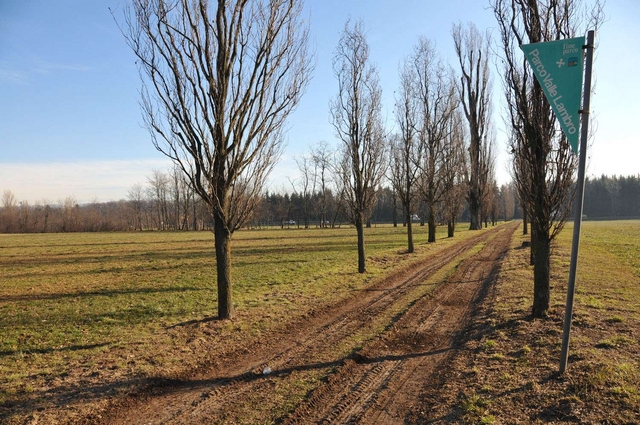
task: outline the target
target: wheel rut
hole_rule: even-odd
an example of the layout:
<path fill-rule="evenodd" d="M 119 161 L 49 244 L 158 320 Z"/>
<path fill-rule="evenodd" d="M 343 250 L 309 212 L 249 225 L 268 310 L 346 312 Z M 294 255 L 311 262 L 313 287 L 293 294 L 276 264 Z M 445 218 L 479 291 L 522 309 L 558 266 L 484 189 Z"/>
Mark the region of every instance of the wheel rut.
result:
<path fill-rule="evenodd" d="M 490 283 L 497 273 L 502 257 L 506 254 L 514 228 L 512 226 L 495 235 L 480 252 L 464 260 L 433 297 L 423 297 L 408 310 L 381 339 L 370 344 L 361 351 L 360 356 L 334 373 L 324 386 L 319 388 L 285 420 L 284 424 L 404 424 L 416 411 L 429 407 L 420 405 L 418 398 L 420 391 L 441 364 L 451 356 L 455 348 L 455 336 L 464 326 L 474 301 L 483 285 Z"/>
<path fill-rule="evenodd" d="M 265 416 L 277 416 L 279 411 L 277 396 L 278 388 L 288 380 L 298 379 L 309 371 L 323 371 L 328 377 L 312 394 L 291 413 L 285 409 L 279 421 L 292 424 L 313 423 L 395 423 L 388 418 L 398 418 L 409 407 L 399 402 L 409 400 L 407 395 L 398 400 L 394 393 L 403 394 L 412 392 L 421 383 L 413 375 L 426 376 L 449 354 L 455 332 L 459 329 L 478 290 L 491 274 L 506 250 L 515 226 L 509 225 L 482 232 L 443 250 L 424 264 L 415 264 L 358 293 L 291 326 L 286 326 L 271 338 L 243 354 L 234 353 L 220 360 L 219 365 L 190 379 L 168 382 L 139 397 L 133 397 L 103 415 L 100 423 L 121 424 L 253 423 Z M 336 347 L 347 343 L 353 335 L 375 333 L 378 317 L 392 317 L 383 334 L 370 340 L 360 351 L 346 357 L 336 356 Z M 461 257 L 466 258 L 445 282 L 434 287 L 423 287 L 429 278 Z M 481 242 L 485 247 L 478 253 L 471 253 Z M 262 373 L 267 365 L 272 373 Z M 256 403 L 263 398 L 265 403 Z"/>

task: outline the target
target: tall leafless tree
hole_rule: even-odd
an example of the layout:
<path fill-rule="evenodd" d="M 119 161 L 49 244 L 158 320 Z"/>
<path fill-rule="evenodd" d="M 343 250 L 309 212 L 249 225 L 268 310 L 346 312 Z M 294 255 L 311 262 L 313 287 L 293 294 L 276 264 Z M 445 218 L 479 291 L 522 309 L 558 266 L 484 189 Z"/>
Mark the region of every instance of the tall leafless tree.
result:
<path fill-rule="evenodd" d="M 481 191 L 482 197 L 480 200 L 480 226 L 484 221 L 486 228 L 492 207 L 492 203 L 495 198 L 496 184 L 496 154 L 495 150 L 496 130 L 492 124 L 487 131 L 484 143 L 481 143 L 479 167 L 479 185 L 482 189 Z"/>
<path fill-rule="evenodd" d="M 298 187 L 301 205 L 301 211 L 303 215 L 304 225 L 305 228 L 309 228 L 311 213 L 312 215 L 313 203 L 313 197 L 316 191 L 317 177 L 316 163 L 311 156 L 303 155 L 294 159 L 300 172 L 300 177 L 296 181 L 292 183 L 295 193 L 295 188 Z"/>
<path fill-rule="evenodd" d="M 441 168 L 444 195 L 443 198 L 443 208 L 448 227 L 448 237 L 453 237 L 455 232 L 455 224 L 462 210 L 464 198 L 467 191 L 467 182 L 465 177 L 468 173 L 465 152 L 465 146 L 466 132 L 460 110 L 459 109 L 449 122 L 450 129 L 445 141 L 443 160 Z"/>
<path fill-rule="evenodd" d="M 512 130 L 508 144 L 509 153 L 512 155 L 513 160 L 510 166 L 509 171 L 516 188 L 522 211 L 523 225 L 523 235 L 528 235 L 528 208 L 525 201 L 527 188 L 532 186 L 528 180 L 533 175 L 528 168 L 529 162 L 524 160 L 524 155 L 522 151 L 524 143 L 515 139 L 520 136 L 517 131 Z M 533 265 L 535 260 L 531 251 L 530 260 L 530 264 Z"/>
<path fill-rule="evenodd" d="M 0 211 L 0 224 L 1 226 L 0 231 L 7 233 L 17 232 L 17 204 L 16 198 L 11 190 L 4 190 L 2 197 L 2 208 Z"/>
<path fill-rule="evenodd" d="M 297 104 L 308 82 L 312 68 L 308 48 L 308 27 L 301 18 L 303 2 L 291 0 L 235 0 L 212 2 L 205 0 L 132 0 L 132 4 L 125 12 L 125 39 L 136 55 L 143 85 L 141 105 L 145 122 L 152 136 L 155 147 L 175 162 L 184 173 L 192 187 L 208 206 L 213 217 L 217 268 L 218 316 L 225 319 L 235 317 L 232 299 L 230 242 L 233 232 L 243 225 L 249 217 L 266 178 L 280 155 L 283 125 L 288 115 Z"/>
<path fill-rule="evenodd" d="M 515 162 L 520 162 L 515 174 L 518 188 L 531 223 L 532 243 L 532 252 L 534 259 L 534 292 L 532 313 L 534 317 L 544 317 L 548 311 L 550 295 L 550 262 L 551 242 L 562 229 L 570 210 L 570 204 L 573 197 L 572 183 L 577 163 L 577 159 L 558 125 L 549 103 L 518 47 L 523 44 L 542 42 L 574 37 L 585 31 L 588 25 L 596 25 L 601 19 L 602 8 L 598 3 L 588 8 L 582 6 L 580 0 L 492 0 L 492 7 L 498 23 L 505 92 L 512 128 L 515 134 L 511 139 L 511 152 L 518 157 Z"/>
<path fill-rule="evenodd" d="M 460 23 L 453 26 L 452 33 L 456 53 L 460 67 L 461 75 L 457 87 L 469 130 L 469 144 L 468 151 L 469 159 L 468 190 L 467 197 L 470 215 L 470 230 L 477 230 L 482 227 L 480 216 L 482 208 L 482 202 L 486 195 L 487 189 L 487 175 L 488 167 L 483 162 L 483 145 L 488 142 L 486 138 L 491 120 L 491 83 L 489 67 L 489 48 L 490 42 L 488 36 L 484 38 L 472 22 L 465 27 Z"/>
<path fill-rule="evenodd" d="M 154 218 L 156 222 L 156 228 L 163 230 L 167 230 L 169 226 L 169 206 L 170 202 L 169 193 L 169 179 L 168 174 L 154 168 L 151 175 L 147 179 L 147 192 L 148 198 L 152 201 L 153 207 Z"/>
<path fill-rule="evenodd" d="M 444 194 L 444 190 L 441 169 L 443 159 L 446 139 L 450 130 L 450 121 L 455 113 L 458 103 L 454 84 L 451 73 L 447 70 L 438 55 L 434 44 L 426 38 L 421 38 L 416 46 L 410 59 L 412 66 L 416 90 L 417 116 L 415 124 L 417 129 L 421 176 L 421 190 L 428 209 L 428 242 L 436 242 L 436 208 Z"/>
<path fill-rule="evenodd" d="M 315 179 L 319 185 L 320 197 L 320 227 L 322 228 L 326 227 L 328 222 L 327 217 L 327 198 L 329 189 L 330 179 L 329 174 L 331 166 L 332 157 L 332 153 L 326 141 L 321 141 L 316 147 L 312 149 L 311 156 L 316 174 Z"/>
<path fill-rule="evenodd" d="M 385 168 L 385 136 L 381 114 L 381 91 L 377 69 L 370 61 L 368 44 L 364 32 L 363 24 L 359 21 L 354 24 L 346 23 L 334 56 L 333 65 L 338 82 L 338 94 L 330 105 L 332 120 L 337 135 L 342 144 L 342 156 L 339 162 L 339 172 L 346 202 L 346 212 L 357 230 L 358 246 L 358 272 L 365 273 L 365 260 L 364 225 L 371 213 L 376 197 L 376 190 L 384 176 Z"/>
<path fill-rule="evenodd" d="M 407 240 L 408 246 L 407 251 L 410 253 L 414 252 L 414 246 L 412 226 L 412 217 L 417 209 L 419 172 L 418 143 L 415 122 L 417 118 L 417 105 L 415 81 L 412 65 L 409 61 L 405 61 L 400 67 L 400 86 L 396 100 L 395 113 L 399 132 L 393 139 L 390 154 L 390 177 L 394 190 L 401 203 L 407 230 Z"/>
<path fill-rule="evenodd" d="M 514 182 L 509 182 L 511 183 L 501 185 L 499 190 L 500 210 L 500 214 L 504 219 L 506 221 L 512 220 L 514 216 L 516 207 L 516 190 Z"/>
<path fill-rule="evenodd" d="M 142 206 L 144 199 L 144 192 L 142 184 L 136 182 L 129 190 L 127 196 L 129 200 L 134 216 L 134 224 L 133 226 L 134 230 L 143 230 L 142 210 Z"/>

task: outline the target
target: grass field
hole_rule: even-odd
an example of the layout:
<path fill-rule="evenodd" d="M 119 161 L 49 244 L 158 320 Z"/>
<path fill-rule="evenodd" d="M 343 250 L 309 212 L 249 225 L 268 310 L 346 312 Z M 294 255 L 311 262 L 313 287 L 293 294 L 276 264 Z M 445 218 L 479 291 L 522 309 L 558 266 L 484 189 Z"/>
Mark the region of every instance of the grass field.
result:
<path fill-rule="evenodd" d="M 206 320 L 215 315 L 215 263 L 212 233 L 170 233 L 149 233 L 56 234 L 0 235 L 0 333 L 0 403 L 7 407 L 17 400 L 40 396 L 67 378 L 71 370 L 86 378 L 98 373 L 125 376 L 166 376 L 197 364 L 198 353 L 194 351 L 193 339 L 213 338 L 197 332 L 183 333 L 180 325 Z M 240 231 L 234 236 L 232 252 L 234 295 L 238 321 L 219 323 L 214 337 L 220 341 L 259 337 L 284 320 L 304 314 L 315 307 L 346 297 L 351 291 L 392 270 L 394 266 L 424 258 L 452 242 L 445 237 L 446 229 L 440 229 L 437 244 L 426 244 L 426 228 L 417 227 L 415 238 L 418 248 L 415 255 L 404 254 L 406 236 L 402 227 L 383 226 L 366 230 L 367 274 L 358 275 L 355 229 L 266 230 Z M 470 236 L 472 232 L 459 231 L 455 240 Z"/>
<path fill-rule="evenodd" d="M 461 423 L 587 423 L 629 424 L 640 422 L 640 270 L 640 221 L 583 222 L 578 269 L 577 284 L 568 371 L 562 376 L 558 375 L 565 302 L 573 227 L 570 223 L 559 236 L 552 253 L 552 277 L 551 308 L 547 320 L 531 320 L 533 267 L 528 265 L 529 251 L 519 247 L 526 237 L 515 237 L 495 290 L 466 345 L 468 355 L 460 356 L 452 366 L 456 376 L 464 379 L 448 377 L 442 391 L 443 405 L 457 399 L 450 411 Z"/>
<path fill-rule="evenodd" d="M 222 352 L 237 342 L 268 338 L 270 329 L 346 297 L 358 289 L 411 262 L 422 261 L 457 240 L 471 236 L 476 232 L 459 231 L 453 241 L 445 237 L 446 228 L 439 229 L 437 244 L 426 244 L 426 228 L 416 227 L 417 253 L 404 255 L 406 240 L 403 228 L 382 227 L 366 229 L 368 273 L 358 275 L 355 229 L 264 230 L 240 231 L 233 237 L 233 276 L 238 321 L 212 322 L 216 307 L 213 238 L 211 233 L 132 233 L 0 235 L 0 417 L 23 424 L 25 417 L 18 414 L 20 403 L 47 398 L 56 404 L 68 403 L 65 397 L 88 398 L 71 387 L 86 387 L 111 394 L 130 389 L 128 385 L 146 377 L 172 377 L 199 366 L 210 352 Z M 611 222 L 584 222 L 583 228 L 569 371 L 563 378 L 557 375 L 572 229 L 570 225 L 560 235 L 552 253 L 552 295 L 549 319 L 533 321 L 530 316 L 532 293 L 532 267 L 528 265 L 528 250 L 519 248 L 524 238 L 516 233 L 495 288 L 460 357 L 451 365 L 455 372 L 437 390 L 442 393 L 442 409 L 451 408 L 460 423 L 534 423 L 538 422 L 637 423 L 640 419 L 640 303 L 640 221 Z M 123 382 L 123 387 L 105 387 L 108 382 Z"/>

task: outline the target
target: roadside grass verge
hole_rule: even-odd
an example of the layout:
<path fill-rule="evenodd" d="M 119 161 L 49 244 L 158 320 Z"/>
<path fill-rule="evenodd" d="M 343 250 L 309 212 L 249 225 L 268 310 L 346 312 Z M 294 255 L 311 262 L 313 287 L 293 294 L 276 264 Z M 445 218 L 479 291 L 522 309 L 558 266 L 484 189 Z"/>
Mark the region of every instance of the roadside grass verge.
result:
<path fill-rule="evenodd" d="M 443 418 L 464 423 L 601 423 L 616 424 L 639 423 L 640 416 L 640 303 L 640 221 L 583 222 L 568 369 L 562 377 L 558 373 L 573 226 L 570 222 L 560 235 L 552 251 L 551 308 L 547 319 L 533 320 L 530 313 L 533 287 L 533 267 L 528 265 L 529 250 L 520 246 L 526 238 L 521 235 L 514 237 L 511 250 L 505 259 L 499 279 L 467 337 L 464 354 L 455 359 L 447 375 L 440 378 L 446 381 L 438 399 L 443 406 L 438 409 Z M 482 408 L 469 408 L 478 404 L 473 400 L 482 400 Z"/>
<path fill-rule="evenodd" d="M 428 259 L 429 255 L 476 233 L 460 230 L 453 239 L 446 238 L 446 228 L 438 228 L 438 243 L 427 244 L 426 228 L 415 229 L 416 254 L 405 254 L 406 235 L 403 227 L 380 226 L 366 230 L 367 274 L 357 274 L 356 236 L 354 229 L 251 230 L 236 232 L 232 244 L 232 275 L 238 320 L 218 322 L 214 317 L 217 301 L 215 291 L 215 261 L 212 233 L 206 232 L 0 235 L 0 333 L 0 418 L 19 417 L 27 402 L 43 406 L 77 403 L 125 391 L 146 377 L 171 378 L 215 360 L 216 353 L 229 352 L 258 338 L 269 338 L 269 331 L 324 306 L 341 300 L 399 267 Z M 355 344 L 361 343 L 363 337 L 356 337 Z M 107 385 L 118 380 L 122 385 Z"/>

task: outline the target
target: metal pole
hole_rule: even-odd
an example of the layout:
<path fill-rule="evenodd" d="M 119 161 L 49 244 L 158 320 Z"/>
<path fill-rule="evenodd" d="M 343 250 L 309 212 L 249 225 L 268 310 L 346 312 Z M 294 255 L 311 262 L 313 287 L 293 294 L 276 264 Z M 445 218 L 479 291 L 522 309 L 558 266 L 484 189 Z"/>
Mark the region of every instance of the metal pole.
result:
<path fill-rule="evenodd" d="M 567 367 L 570 336 L 576 277 L 583 206 L 587 143 L 591 87 L 592 66 L 594 43 L 594 31 L 590 30 L 587 36 L 586 51 L 585 80 L 583 102 L 583 108 L 581 112 L 582 124 L 580 141 L 576 212 L 575 214 L 571 258 L 564 323 L 564 328 L 559 373 L 563 374 Z"/>

